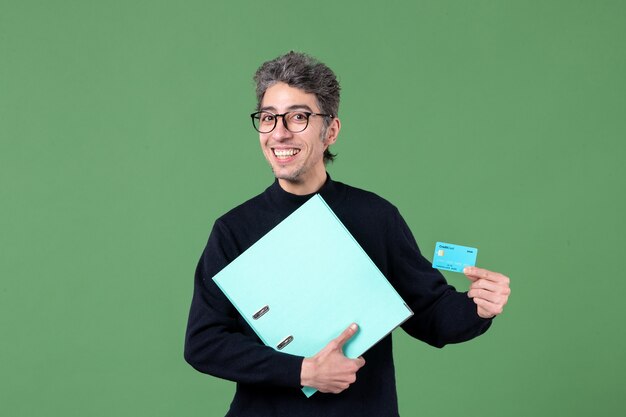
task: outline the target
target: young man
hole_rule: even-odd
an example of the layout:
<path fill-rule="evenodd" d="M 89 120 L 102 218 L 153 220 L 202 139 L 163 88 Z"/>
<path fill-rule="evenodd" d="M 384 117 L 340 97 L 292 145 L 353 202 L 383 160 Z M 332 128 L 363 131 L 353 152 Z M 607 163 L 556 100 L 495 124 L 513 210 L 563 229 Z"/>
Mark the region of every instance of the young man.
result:
<path fill-rule="evenodd" d="M 343 356 L 342 345 L 357 332 L 357 324 L 353 324 L 312 358 L 305 358 L 282 353 L 264 345 L 215 284 L 211 278 L 316 193 L 320 193 L 339 218 L 416 314 L 401 326 L 410 335 L 437 347 L 468 340 L 485 332 L 494 316 L 501 313 L 510 293 L 508 278 L 501 274 L 478 268 L 470 268 L 464 272 L 472 282 L 469 293 L 457 293 L 422 255 L 408 227 L 394 206 L 376 195 L 332 180 L 325 170 L 325 163 L 334 157 L 328 149 L 336 140 L 342 125 L 337 117 L 340 87 L 333 72 L 325 65 L 304 54 L 291 52 L 262 65 L 256 72 L 258 111 L 252 115 L 253 123 L 259 134 L 261 148 L 277 180 L 262 193 L 217 219 L 196 270 L 194 292 L 186 335 L 185 358 L 198 371 L 237 382 L 237 389 L 227 416 L 377 416 L 398 416 L 391 334 L 383 339 L 360 358 L 350 359 Z M 320 392 L 307 399 L 300 390 L 301 386 L 316 387 Z M 294 268 L 294 279 L 298 278 L 297 267 L 286 258 L 277 268 Z M 324 261 L 324 248 L 309 255 Z"/>

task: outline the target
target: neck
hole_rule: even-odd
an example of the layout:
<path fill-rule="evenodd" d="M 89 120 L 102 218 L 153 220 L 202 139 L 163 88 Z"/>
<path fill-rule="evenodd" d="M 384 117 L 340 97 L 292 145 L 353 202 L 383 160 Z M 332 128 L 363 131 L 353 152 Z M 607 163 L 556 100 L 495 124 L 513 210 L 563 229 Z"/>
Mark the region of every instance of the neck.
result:
<path fill-rule="evenodd" d="M 327 177 L 326 170 L 318 174 L 313 177 L 309 178 L 305 181 L 292 181 L 285 179 L 278 178 L 278 181 L 281 188 L 285 191 L 291 194 L 298 195 L 307 195 L 312 194 L 320 190 L 326 181 Z"/>

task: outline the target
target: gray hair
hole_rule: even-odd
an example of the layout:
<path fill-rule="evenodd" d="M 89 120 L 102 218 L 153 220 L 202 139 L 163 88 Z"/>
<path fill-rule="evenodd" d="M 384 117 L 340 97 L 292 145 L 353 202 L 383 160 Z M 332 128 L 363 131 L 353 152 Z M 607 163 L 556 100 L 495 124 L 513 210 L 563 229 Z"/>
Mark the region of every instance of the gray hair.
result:
<path fill-rule="evenodd" d="M 266 90 L 273 85 L 279 82 L 283 82 L 291 86 L 315 95 L 321 113 L 327 114 L 337 117 L 340 98 L 340 86 L 333 71 L 329 67 L 307 54 L 291 51 L 286 54 L 266 62 L 259 67 L 254 76 L 254 80 L 256 84 L 257 110 L 259 110 Z M 324 153 L 324 163 L 331 162 L 335 159 L 336 155 L 331 153 L 327 147 Z M 330 118 L 324 118 L 324 128 L 322 134 L 324 136 L 331 120 Z"/>

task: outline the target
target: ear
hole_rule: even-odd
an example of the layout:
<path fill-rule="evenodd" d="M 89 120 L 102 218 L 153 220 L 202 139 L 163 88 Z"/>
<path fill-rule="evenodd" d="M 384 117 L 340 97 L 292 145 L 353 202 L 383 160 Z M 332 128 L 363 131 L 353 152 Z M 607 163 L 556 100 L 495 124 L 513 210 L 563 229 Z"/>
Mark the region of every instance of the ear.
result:
<path fill-rule="evenodd" d="M 327 147 L 335 143 L 338 135 L 341 128 L 341 121 L 336 117 L 332 119 L 331 123 L 328 127 L 326 133 L 326 137 L 324 141 Z"/>

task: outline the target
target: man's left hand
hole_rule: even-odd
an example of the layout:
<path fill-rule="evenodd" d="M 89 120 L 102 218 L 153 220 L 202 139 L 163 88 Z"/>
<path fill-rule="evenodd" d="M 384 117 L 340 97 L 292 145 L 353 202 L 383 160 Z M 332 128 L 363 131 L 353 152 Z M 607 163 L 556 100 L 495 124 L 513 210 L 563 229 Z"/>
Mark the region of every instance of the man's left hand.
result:
<path fill-rule="evenodd" d="M 468 297 L 472 298 L 477 306 L 477 312 L 480 317 L 485 318 L 491 318 L 502 313 L 504 306 L 507 304 L 510 293 L 510 280 L 506 275 L 475 267 L 466 267 L 463 272 L 472 282 L 468 293 Z"/>

